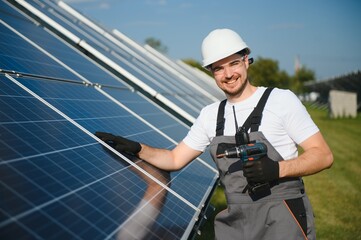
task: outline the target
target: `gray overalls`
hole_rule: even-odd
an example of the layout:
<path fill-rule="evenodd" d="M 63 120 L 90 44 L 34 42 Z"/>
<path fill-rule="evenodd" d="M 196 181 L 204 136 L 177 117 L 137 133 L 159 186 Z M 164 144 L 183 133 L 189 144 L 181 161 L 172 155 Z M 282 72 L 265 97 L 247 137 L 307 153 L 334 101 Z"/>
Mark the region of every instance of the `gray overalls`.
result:
<path fill-rule="evenodd" d="M 313 214 L 311 206 L 307 196 L 305 192 L 303 183 L 301 178 L 280 179 L 270 183 L 271 189 L 271 194 L 256 200 L 246 191 L 247 181 L 243 175 L 242 166 L 242 161 L 238 158 L 217 158 L 216 156 L 221 153 L 226 149 L 236 145 L 235 136 L 223 136 L 224 120 L 224 109 L 226 101 L 222 101 L 219 107 L 216 134 L 210 145 L 211 154 L 217 165 L 220 175 L 220 182 L 224 187 L 228 208 L 217 214 L 215 221 L 215 235 L 218 240 L 244 239 L 248 240 L 255 239 L 253 240 L 268 239 L 272 240 L 291 239 L 315 239 L 315 234 Z M 281 156 L 258 129 L 261 122 L 263 108 L 272 89 L 267 89 L 255 109 L 243 125 L 247 130 L 251 128 L 249 135 L 250 141 L 262 141 L 267 145 L 268 149 L 267 151 L 268 157 L 276 161 L 283 160 Z M 231 173 L 227 172 L 232 164 L 239 164 L 239 170 Z"/>

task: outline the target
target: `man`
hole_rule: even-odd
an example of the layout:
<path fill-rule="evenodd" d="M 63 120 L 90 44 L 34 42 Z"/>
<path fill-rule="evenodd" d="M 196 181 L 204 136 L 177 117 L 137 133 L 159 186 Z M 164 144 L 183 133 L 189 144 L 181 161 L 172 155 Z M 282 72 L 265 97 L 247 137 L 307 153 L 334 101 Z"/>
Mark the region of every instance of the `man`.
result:
<path fill-rule="evenodd" d="M 203 41 L 202 46 L 203 66 L 211 71 L 218 86 L 226 95 L 226 101 L 214 103 L 203 108 L 199 116 L 186 137 L 172 150 L 155 148 L 106 133 L 95 133 L 99 138 L 113 145 L 116 150 L 136 154 L 140 158 L 161 169 L 172 171 L 181 169 L 203 152 L 208 145 L 219 170 L 221 183 L 224 185 L 228 208 L 218 214 L 215 220 L 215 234 L 217 239 L 315 239 L 315 234 L 313 214 L 301 177 L 313 174 L 330 167 L 333 162 L 333 155 L 322 135 L 299 100 L 291 91 L 253 86 L 248 80 L 247 71 L 251 62 L 249 58 L 250 49 L 238 34 L 228 29 L 215 29 Z M 224 150 L 248 143 L 264 143 L 268 153 L 259 159 L 243 163 L 238 156 L 225 157 Z M 298 156 L 297 145 L 305 151 Z"/>

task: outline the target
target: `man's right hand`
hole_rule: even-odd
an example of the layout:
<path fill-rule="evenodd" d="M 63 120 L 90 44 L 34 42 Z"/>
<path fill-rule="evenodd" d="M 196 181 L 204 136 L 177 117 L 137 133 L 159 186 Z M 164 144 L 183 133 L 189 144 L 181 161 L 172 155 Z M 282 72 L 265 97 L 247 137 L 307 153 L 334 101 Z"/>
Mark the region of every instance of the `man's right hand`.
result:
<path fill-rule="evenodd" d="M 136 155 L 141 151 L 141 147 L 140 143 L 124 138 L 120 136 L 116 136 L 110 133 L 100 132 L 96 132 L 95 135 L 102 140 L 119 152 L 127 153 L 129 154 Z"/>

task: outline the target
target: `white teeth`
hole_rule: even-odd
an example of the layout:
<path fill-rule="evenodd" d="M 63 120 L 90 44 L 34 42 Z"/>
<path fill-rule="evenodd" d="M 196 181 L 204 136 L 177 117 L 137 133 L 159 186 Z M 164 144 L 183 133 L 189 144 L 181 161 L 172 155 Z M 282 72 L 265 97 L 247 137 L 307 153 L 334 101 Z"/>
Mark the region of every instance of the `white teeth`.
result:
<path fill-rule="evenodd" d="M 237 80 L 233 80 L 226 82 L 228 84 L 232 84 L 236 82 L 238 80 L 236 79 Z"/>
<path fill-rule="evenodd" d="M 240 78 L 238 76 L 236 79 L 232 78 L 231 80 L 224 80 L 224 82 L 223 83 L 227 85 L 231 85 L 237 82 Z"/>

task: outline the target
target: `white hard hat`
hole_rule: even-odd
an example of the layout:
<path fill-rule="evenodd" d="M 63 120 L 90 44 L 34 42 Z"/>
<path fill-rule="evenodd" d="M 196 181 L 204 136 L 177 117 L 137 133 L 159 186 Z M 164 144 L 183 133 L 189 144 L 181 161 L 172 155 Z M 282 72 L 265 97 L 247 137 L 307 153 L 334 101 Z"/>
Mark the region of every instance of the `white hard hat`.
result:
<path fill-rule="evenodd" d="M 229 56 L 242 50 L 246 49 L 246 53 L 249 54 L 251 51 L 241 37 L 235 32 L 229 29 L 216 29 L 209 33 L 207 37 L 203 40 L 201 49 L 202 51 L 203 63 L 203 67 L 206 67 L 215 62 Z"/>

